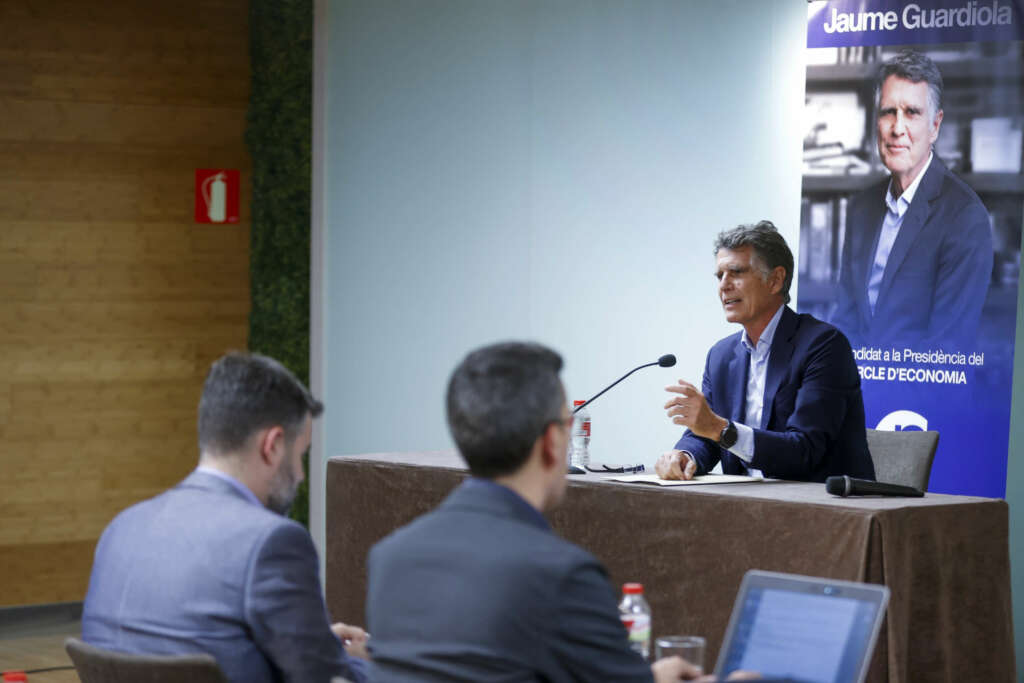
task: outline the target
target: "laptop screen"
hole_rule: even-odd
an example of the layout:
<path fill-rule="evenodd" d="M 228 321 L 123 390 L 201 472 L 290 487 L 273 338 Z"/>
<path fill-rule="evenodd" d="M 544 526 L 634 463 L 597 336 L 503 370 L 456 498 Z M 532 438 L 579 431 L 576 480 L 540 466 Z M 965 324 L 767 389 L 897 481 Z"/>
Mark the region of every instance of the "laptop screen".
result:
<path fill-rule="evenodd" d="M 740 591 L 716 670 L 720 676 L 738 670 L 758 671 L 765 676 L 810 683 L 835 683 L 861 680 L 866 670 L 887 598 L 885 587 L 750 571 L 745 579 Z"/>

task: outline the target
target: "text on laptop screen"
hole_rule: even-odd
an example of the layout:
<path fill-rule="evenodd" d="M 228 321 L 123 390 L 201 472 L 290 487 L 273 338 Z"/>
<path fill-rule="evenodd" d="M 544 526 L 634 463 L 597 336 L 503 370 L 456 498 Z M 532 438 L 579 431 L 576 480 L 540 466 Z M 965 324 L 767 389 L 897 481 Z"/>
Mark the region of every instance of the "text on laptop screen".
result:
<path fill-rule="evenodd" d="M 804 593 L 768 588 L 751 588 L 743 604 L 730 650 L 725 661 L 725 671 L 746 670 L 758 671 L 767 676 L 785 678 L 808 683 L 839 683 L 856 679 L 862 657 L 872 635 L 876 606 L 870 602 L 834 595 Z"/>

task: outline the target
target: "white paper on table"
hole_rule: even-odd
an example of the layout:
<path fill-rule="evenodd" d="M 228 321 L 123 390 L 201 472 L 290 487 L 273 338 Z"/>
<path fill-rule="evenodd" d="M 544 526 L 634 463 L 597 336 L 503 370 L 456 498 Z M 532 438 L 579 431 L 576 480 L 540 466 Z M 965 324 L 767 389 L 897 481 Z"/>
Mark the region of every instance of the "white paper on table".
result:
<path fill-rule="evenodd" d="M 645 483 L 663 486 L 680 486 L 710 484 L 720 484 L 765 481 L 761 478 L 745 475 L 733 475 L 715 474 L 699 475 L 690 480 L 669 480 L 661 479 L 657 474 L 639 474 L 608 478 L 611 480 L 627 483 Z"/>

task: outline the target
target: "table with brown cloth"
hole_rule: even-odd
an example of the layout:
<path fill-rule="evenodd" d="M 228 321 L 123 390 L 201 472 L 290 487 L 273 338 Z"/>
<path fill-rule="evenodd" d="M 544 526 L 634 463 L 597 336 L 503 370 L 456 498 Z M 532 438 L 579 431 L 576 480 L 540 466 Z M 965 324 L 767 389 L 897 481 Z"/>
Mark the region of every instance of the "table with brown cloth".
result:
<path fill-rule="evenodd" d="M 823 484 L 772 481 L 668 488 L 608 481 L 609 474 L 572 475 L 564 502 L 546 515 L 559 535 L 591 551 L 607 568 L 617 593 L 625 581 L 641 581 L 653 612 L 653 635 L 681 634 L 707 637 L 707 667 L 713 666 L 742 577 L 751 568 L 888 585 L 892 595 L 867 680 L 912 683 L 927 681 L 1013 681 L 1015 677 L 1009 568 L 1008 505 L 1002 500 L 928 493 L 924 498 L 839 498 L 827 494 Z M 437 506 L 468 473 L 455 452 L 377 454 L 330 458 L 326 482 L 326 600 L 333 618 L 351 623 L 364 623 L 367 555 L 372 545 L 395 529 Z"/>

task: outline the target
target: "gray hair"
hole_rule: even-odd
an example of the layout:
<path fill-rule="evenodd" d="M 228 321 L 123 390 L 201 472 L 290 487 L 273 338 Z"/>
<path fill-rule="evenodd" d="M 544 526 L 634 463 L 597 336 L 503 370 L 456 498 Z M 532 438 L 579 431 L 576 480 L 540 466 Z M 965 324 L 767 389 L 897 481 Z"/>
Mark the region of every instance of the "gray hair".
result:
<path fill-rule="evenodd" d="M 551 423 L 561 420 L 565 402 L 565 393 L 558 375 L 563 361 L 556 352 L 538 344 L 515 342 L 507 342 L 488 346 L 472 351 L 454 370 L 448 385 L 446 401 L 448 423 L 453 438 L 473 475 L 488 478 L 515 473 L 526 462 L 537 439 Z"/>
<path fill-rule="evenodd" d="M 735 250 L 747 246 L 752 247 L 754 257 L 752 261 L 762 274 L 762 278 L 766 281 L 774 269 L 781 266 L 785 269 L 785 277 L 781 294 L 785 303 L 789 303 L 791 298 L 789 292 L 793 280 L 794 261 L 792 253 L 784 239 L 771 221 L 763 220 L 755 224 L 740 225 L 732 229 L 720 233 L 715 241 L 714 252 L 716 256 L 721 249 Z"/>
<path fill-rule="evenodd" d="M 198 437 L 200 450 L 216 456 L 228 455 L 244 447 L 251 435 L 262 429 L 275 426 L 283 426 L 286 440 L 290 443 L 297 437 L 306 416 L 317 417 L 323 412 L 323 404 L 312 397 L 300 380 L 290 371 L 274 359 L 255 353 L 230 352 L 213 364 L 205 380 L 198 410 Z"/>
<path fill-rule="evenodd" d="M 875 111 L 879 109 L 882 86 L 891 75 L 915 83 L 925 82 L 928 87 L 928 96 L 930 111 L 929 120 L 933 121 L 942 107 L 943 78 L 939 69 L 931 59 L 922 53 L 911 50 L 904 50 L 880 66 L 877 75 L 875 85 Z"/>

